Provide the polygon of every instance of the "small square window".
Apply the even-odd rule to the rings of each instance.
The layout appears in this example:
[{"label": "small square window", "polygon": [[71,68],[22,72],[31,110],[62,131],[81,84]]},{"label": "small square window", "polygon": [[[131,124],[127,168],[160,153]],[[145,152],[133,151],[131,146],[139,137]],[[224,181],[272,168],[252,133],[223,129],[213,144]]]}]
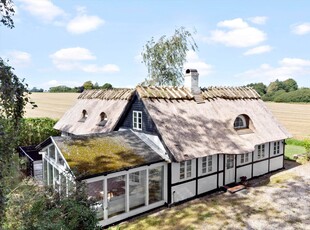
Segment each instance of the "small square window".
[{"label": "small square window", "polygon": [[140,130],[142,130],[142,112],[140,111],[133,111],[133,129]]}]

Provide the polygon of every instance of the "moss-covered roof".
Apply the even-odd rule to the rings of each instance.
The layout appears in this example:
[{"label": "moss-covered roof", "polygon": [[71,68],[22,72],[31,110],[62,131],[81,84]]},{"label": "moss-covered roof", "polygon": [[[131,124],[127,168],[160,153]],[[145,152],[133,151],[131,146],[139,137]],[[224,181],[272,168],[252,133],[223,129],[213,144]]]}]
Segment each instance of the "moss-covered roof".
[{"label": "moss-covered roof", "polygon": [[64,137],[53,137],[54,140],[71,169],[76,175],[76,176],[89,177],[113,171],[118,171],[127,168],[136,167],[142,165],[160,161],[163,159],[140,139],[135,134],[130,131],[123,131],[121,132],[114,132],[106,134],[96,135]]}]

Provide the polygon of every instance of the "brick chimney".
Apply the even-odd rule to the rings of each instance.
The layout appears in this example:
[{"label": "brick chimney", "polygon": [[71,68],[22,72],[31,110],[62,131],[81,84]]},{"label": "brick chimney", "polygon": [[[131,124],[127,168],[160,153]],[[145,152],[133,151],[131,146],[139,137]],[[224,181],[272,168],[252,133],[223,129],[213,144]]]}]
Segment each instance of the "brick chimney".
[{"label": "brick chimney", "polygon": [[195,69],[187,69],[185,73],[184,86],[185,87],[194,95],[200,94],[201,91],[198,82],[199,78],[199,74],[197,70]]}]

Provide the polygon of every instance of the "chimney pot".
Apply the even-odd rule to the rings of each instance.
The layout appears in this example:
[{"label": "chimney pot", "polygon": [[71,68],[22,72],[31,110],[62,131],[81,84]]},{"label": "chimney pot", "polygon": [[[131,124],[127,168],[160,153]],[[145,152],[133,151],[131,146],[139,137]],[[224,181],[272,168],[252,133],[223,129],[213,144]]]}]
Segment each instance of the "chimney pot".
[{"label": "chimney pot", "polygon": [[201,92],[200,88],[198,82],[199,84],[199,74],[197,70],[198,69],[186,69],[185,73],[184,86],[185,87],[194,95],[200,94]]}]

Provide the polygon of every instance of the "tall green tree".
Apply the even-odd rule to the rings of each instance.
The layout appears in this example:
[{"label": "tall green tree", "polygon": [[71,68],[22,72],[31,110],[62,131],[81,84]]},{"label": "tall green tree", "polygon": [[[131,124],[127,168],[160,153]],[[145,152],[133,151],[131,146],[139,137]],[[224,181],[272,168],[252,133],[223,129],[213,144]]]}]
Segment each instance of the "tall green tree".
[{"label": "tall green tree", "polygon": [[14,23],[12,19],[15,13],[13,1],[11,0],[1,0],[0,3],[1,22],[4,26],[8,26],[7,27],[12,29],[14,27]]},{"label": "tall green tree", "polygon": [[298,89],[298,85],[296,81],[293,79],[290,78],[284,81],[283,82],[285,89],[286,92],[289,92],[294,91]]},{"label": "tall green tree", "polygon": [[91,81],[87,81],[85,82],[84,82],[83,86],[85,90],[89,90],[94,88],[94,86],[92,82]]},{"label": "tall green tree", "polygon": [[108,83],[106,83],[100,88],[105,89],[109,90],[107,89],[113,89],[113,88],[112,84]]},{"label": "tall green tree", "polygon": [[265,94],[266,94],[267,90],[267,86],[265,84],[261,83],[252,83],[247,85],[247,86],[254,88],[259,95],[262,96]]},{"label": "tall green tree", "polygon": [[[0,216],[2,216],[5,202],[5,197],[17,182],[16,178],[18,177],[18,156],[16,150],[18,145],[21,120],[24,114],[25,105],[30,101],[29,96],[28,85],[23,82],[25,80],[20,80],[13,72],[13,68],[10,66],[0,58],[0,132],[1,136],[0,141]],[[1,225],[1,217],[0,219],[0,227]]]},{"label": "tall green tree", "polygon": [[198,47],[191,33],[183,27],[178,28],[180,29],[176,29],[174,35],[170,37],[162,36],[156,43],[153,37],[146,44],[143,48],[142,54],[143,62],[147,67],[148,71],[148,77],[143,84],[158,85],[168,85],[177,86],[181,84],[184,80],[183,70],[183,66],[186,60],[186,52],[190,50],[196,51]]}]

